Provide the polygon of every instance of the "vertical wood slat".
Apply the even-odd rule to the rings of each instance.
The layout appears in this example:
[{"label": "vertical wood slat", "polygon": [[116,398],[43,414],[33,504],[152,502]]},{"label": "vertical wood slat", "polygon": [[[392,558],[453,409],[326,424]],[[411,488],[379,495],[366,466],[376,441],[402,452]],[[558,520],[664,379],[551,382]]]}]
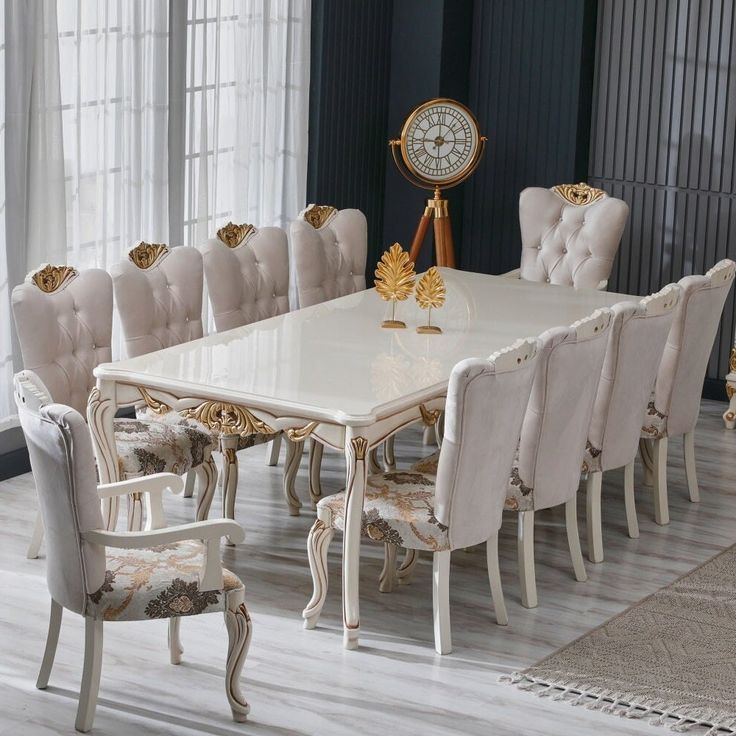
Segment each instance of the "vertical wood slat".
[{"label": "vertical wood slat", "polygon": [[[689,273],[702,273],[723,257],[736,258],[736,179],[736,146],[734,142],[736,126],[736,12],[732,0],[600,0],[589,168],[589,182],[628,202],[632,210],[612,277],[612,290],[646,294]],[[708,367],[706,393],[712,396],[723,394],[721,379],[726,370],[736,322],[734,294],[730,294]]]}]

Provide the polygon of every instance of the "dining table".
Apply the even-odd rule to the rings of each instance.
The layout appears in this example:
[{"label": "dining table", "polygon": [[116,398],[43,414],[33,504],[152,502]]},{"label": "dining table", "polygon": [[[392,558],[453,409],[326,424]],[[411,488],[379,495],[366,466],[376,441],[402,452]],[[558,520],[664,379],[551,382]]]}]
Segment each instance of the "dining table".
[{"label": "dining table", "polygon": [[[292,446],[292,457],[300,457],[304,441],[311,439],[344,453],[346,461],[346,506],[342,553],[343,645],[355,649],[359,642],[359,573],[362,512],[371,451],[403,428],[420,421],[432,426],[442,414],[451,370],[462,358],[485,357],[523,337],[536,336],[553,326],[572,324],[597,309],[640,297],[590,289],[580,289],[445,268],[439,269],[446,288],[445,306],[432,310],[432,322],[441,328],[441,334],[419,334],[416,328],[427,322],[427,314],[411,299],[396,304],[396,319],[407,323],[404,329],[381,327],[392,308],[373,288],[144,355],[99,365],[95,370],[96,384],[89,397],[88,414],[102,484],[120,479],[112,422],[119,408],[143,403],[160,412],[172,410],[201,422],[225,438],[283,432]],[[234,516],[236,487],[226,489],[225,513]],[[294,497],[294,472],[285,481],[287,495]]]}]

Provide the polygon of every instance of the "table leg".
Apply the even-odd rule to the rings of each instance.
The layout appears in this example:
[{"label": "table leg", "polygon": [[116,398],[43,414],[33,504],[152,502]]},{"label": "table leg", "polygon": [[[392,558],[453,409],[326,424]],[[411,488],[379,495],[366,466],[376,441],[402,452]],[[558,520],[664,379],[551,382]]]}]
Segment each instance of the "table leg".
[{"label": "table leg", "polygon": [[298,497],[295,490],[295,481],[301,462],[304,445],[304,441],[296,440],[291,440],[287,438],[287,451],[284,469],[283,484],[285,497],[288,505],[289,514],[293,516],[300,515],[301,502]]},{"label": "table leg", "polygon": [[[237,454],[238,439],[236,435],[223,435],[220,440],[220,446],[222,453],[222,488],[223,518],[230,519],[234,519],[236,498],[239,473]],[[232,543],[228,537],[227,544],[232,546]]]},{"label": "table leg", "polygon": [[[87,419],[93,441],[93,446],[97,464],[100,484],[114,483],[120,480],[113,422],[117,406],[115,399],[116,394],[115,383],[111,381],[98,380],[96,387],[91,390],[88,401],[87,412]],[[115,529],[119,511],[119,497],[114,498],[103,501],[103,522],[106,529],[111,530]]]},{"label": "table leg", "polygon": [[346,433],[345,448],[347,471],[345,506],[345,522],[343,538],[343,574],[342,579],[344,638],[343,644],[346,649],[357,649],[359,642],[359,570],[362,514],[367,476],[367,466],[368,440],[364,437],[355,435],[355,430],[348,428]]}]

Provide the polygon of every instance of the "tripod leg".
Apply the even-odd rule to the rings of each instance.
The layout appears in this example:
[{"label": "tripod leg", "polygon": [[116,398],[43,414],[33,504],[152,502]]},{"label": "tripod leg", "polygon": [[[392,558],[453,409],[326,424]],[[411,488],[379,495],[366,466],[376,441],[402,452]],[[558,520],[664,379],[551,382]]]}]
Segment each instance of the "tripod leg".
[{"label": "tripod leg", "polygon": [[437,266],[444,266],[448,265],[446,262],[445,237],[446,233],[444,225],[446,218],[442,217],[435,217],[434,222],[435,257]]},{"label": "tripod leg", "polygon": [[426,207],[424,213],[421,218],[414,238],[410,250],[410,260],[415,263],[420,253],[423,242],[425,238],[430,221],[432,218],[432,208]]},{"label": "tripod leg", "polygon": [[445,233],[444,241],[445,263],[446,266],[452,268],[456,268],[456,262],[455,257],[451,222],[448,214],[446,217],[442,218],[443,225]]}]

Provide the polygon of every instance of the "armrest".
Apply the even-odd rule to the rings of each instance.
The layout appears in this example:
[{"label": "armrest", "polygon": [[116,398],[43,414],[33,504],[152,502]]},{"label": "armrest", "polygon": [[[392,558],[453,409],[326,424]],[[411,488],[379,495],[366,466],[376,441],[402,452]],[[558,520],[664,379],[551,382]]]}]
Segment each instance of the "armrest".
[{"label": "armrest", "polygon": [[151,475],[138,477],[107,484],[101,484],[97,487],[99,499],[104,499],[134,493],[141,493],[162,492],[168,488],[173,494],[180,494],[185,486],[183,478],[172,473],[158,473]]},{"label": "armrest", "polygon": [[228,535],[234,544],[244,541],[244,531],[238,522],[227,519],[219,519],[192,523],[165,528],[135,532],[113,532],[102,530],[91,530],[82,533],[82,538],[89,543],[125,549],[137,549],[190,540],[202,540],[204,544],[204,554],[203,565],[199,573],[199,590],[221,590],[223,586],[222,565],[220,557],[220,539]]},{"label": "armrest", "polygon": [[165,528],[140,531],[120,532],[101,530],[90,530],[82,533],[82,537],[89,542],[106,546],[125,549],[137,549],[192,540],[217,540],[228,535],[234,543],[242,542],[244,538],[244,532],[239,523],[229,519],[214,519],[173,526]]},{"label": "armrest", "polygon": [[520,268],[517,268],[513,270],[503,274],[501,274],[502,277],[509,278],[520,279]]}]

